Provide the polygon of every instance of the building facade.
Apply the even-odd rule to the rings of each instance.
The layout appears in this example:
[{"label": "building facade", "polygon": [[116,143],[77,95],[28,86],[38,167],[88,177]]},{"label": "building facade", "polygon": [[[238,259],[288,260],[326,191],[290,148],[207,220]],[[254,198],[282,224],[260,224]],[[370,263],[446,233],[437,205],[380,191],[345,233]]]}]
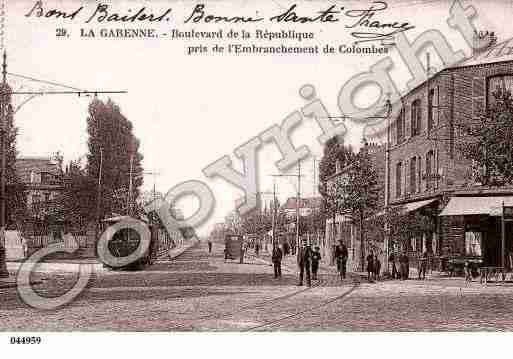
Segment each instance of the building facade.
[{"label": "building facade", "polygon": [[[434,230],[412,239],[407,249],[411,252],[427,251],[438,257],[480,257],[487,265],[498,265],[500,261],[500,212],[496,208],[504,203],[513,203],[513,189],[505,187],[493,188],[482,186],[475,175],[479,169],[459,151],[459,145],[471,139],[462,130],[483,116],[494,102],[493,92],[500,88],[513,91],[513,61],[509,59],[501,61],[478,61],[457,67],[448,68],[436,74],[404,96],[400,101],[394,104],[393,123],[389,128],[388,175],[389,206],[403,206],[409,212],[417,211],[432,218],[435,224]],[[512,251],[511,229],[509,225],[506,230],[506,247]]]}]

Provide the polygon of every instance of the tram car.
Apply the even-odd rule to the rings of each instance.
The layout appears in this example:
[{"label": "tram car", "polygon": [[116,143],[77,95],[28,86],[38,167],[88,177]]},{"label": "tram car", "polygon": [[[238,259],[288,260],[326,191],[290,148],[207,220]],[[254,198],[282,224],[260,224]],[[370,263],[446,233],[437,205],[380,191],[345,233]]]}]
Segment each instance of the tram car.
[{"label": "tram car", "polygon": [[[138,248],[141,239],[139,234],[136,230],[129,228],[123,228],[115,233],[112,238],[108,243],[108,249],[111,254],[116,257],[125,257],[131,254]],[[117,270],[141,270],[148,266],[152,265],[155,261],[158,254],[157,250],[159,246],[159,233],[157,226],[143,221],[147,225],[151,235],[150,244],[147,250],[141,258],[127,266],[114,268],[104,264],[104,266]],[[104,230],[113,225],[125,219],[136,219],[128,216],[118,216],[104,220]]]}]

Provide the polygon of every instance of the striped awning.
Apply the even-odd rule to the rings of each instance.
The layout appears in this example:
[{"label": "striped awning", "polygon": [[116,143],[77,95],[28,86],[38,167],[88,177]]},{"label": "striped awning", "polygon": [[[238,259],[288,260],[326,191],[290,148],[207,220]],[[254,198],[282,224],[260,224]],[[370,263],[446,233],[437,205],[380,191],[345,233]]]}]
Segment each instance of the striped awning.
[{"label": "striped awning", "polygon": [[502,216],[502,205],[509,206],[513,206],[513,196],[479,196],[477,197],[452,197],[447,205],[440,214],[440,216],[470,215],[477,215],[481,214],[493,216]]}]

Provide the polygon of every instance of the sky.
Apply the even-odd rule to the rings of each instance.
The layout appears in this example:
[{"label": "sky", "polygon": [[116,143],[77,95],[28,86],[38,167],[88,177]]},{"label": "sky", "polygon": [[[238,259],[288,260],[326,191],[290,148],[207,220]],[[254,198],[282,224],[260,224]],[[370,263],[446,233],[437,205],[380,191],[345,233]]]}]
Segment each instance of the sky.
[{"label": "sky", "polygon": [[[354,75],[366,70],[384,56],[332,55],[188,55],[185,47],[202,41],[163,38],[147,39],[128,39],[80,38],[80,28],[140,28],[145,26],[121,24],[84,24],[84,16],[76,21],[30,17],[25,17],[36,1],[20,0],[7,0],[4,43],[7,51],[9,72],[89,90],[124,90],[129,93],[110,96],[120,107],[124,115],[133,123],[136,136],[141,140],[141,151],[144,156],[143,165],[146,171],[160,173],[155,177],[157,189],[164,193],[181,182],[195,179],[203,181],[211,187],[216,200],[215,211],[209,220],[197,230],[204,234],[234,208],[235,200],[244,193],[222,179],[209,180],[201,173],[204,168],[224,155],[229,155],[237,169],[242,170],[242,163],[232,154],[235,149],[306,104],[298,92],[303,84],[312,84],[330,113],[338,116],[337,96],[344,83]],[[21,156],[48,156],[58,151],[63,153],[66,161],[79,158],[87,152],[86,120],[88,104],[92,98],[74,95],[47,95],[30,100],[19,109],[15,118],[19,130],[18,147]],[[172,8],[171,22],[148,25],[160,32],[167,32],[174,28],[183,31],[194,29],[200,31],[243,29],[250,31],[260,29],[314,32],[315,40],[303,44],[346,44],[352,42],[347,30],[340,24],[271,25],[267,22],[256,24],[183,24],[184,20],[197,3],[185,1],[115,1],[108,1],[113,10],[137,9],[144,5],[157,12]],[[383,19],[408,21],[416,27],[406,33],[410,41],[425,30],[436,29],[444,33],[455,50],[469,50],[461,35],[446,24],[451,1],[390,1]],[[321,158],[322,148],[316,139],[322,132],[314,120],[304,119],[292,135],[294,146],[307,145],[313,155],[302,163],[302,197],[317,195],[313,161]],[[511,29],[506,29],[513,6],[510,1],[463,1],[464,5],[474,5],[478,13],[475,22],[479,29],[496,31],[500,40],[511,37]],[[278,14],[293,3],[284,0],[244,1],[217,1],[205,2],[210,13],[228,16],[242,15],[249,16]],[[273,178],[269,175],[279,173],[274,164],[281,157],[275,145],[266,144],[258,154],[260,163],[259,190],[265,192],[272,191]],[[49,1],[42,1],[45,9],[58,8],[69,12],[83,5],[89,14],[95,9],[97,1]],[[336,4],[348,8],[371,2],[325,1],[296,2],[302,11],[310,13]],[[411,76],[395,50],[390,55],[396,65],[391,73],[398,89],[404,89]],[[278,196],[282,201],[296,193],[296,181],[293,177],[277,179]],[[9,81],[13,89],[41,91],[43,84],[10,76]],[[359,147],[362,135],[361,126],[347,122],[348,131],[345,141]],[[370,87],[356,98],[356,102],[363,106],[374,101],[377,91]],[[194,198],[185,197],[178,204],[186,214],[193,213],[198,203]],[[71,35],[67,38],[55,37],[56,28],[66,28]],[[145,177],[144,190],[153,188],[153,175]],[[432,55],[433,67],[441,68],[440,60]],[[27,99],[20,95],[14,99],[15,105]],[[46,86],[50,90],[63,89],[55,86]]]}]

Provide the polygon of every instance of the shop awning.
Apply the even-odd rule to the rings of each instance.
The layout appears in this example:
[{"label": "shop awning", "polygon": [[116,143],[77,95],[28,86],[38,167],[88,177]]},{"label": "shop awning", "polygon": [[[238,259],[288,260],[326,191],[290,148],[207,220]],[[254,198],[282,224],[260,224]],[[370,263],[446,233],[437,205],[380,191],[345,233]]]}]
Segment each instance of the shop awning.
[{"label": "shop awning", "polygon": [[488,196],[490,197],[481,196],[479,197],[452,197],[447,205],[440,214],[440,216],[469,215],[477,215],[481,214],[493,216],[501,216],[502,212],[502,203],[506,206],[513,206],[513,196]]},{"label": "shop awning", "polygon": [[[395,207],[403,207],[404,209],[404,213],[409,213],[424,207],[438,200],[439,199],[428,199],[430,200],[425,200],[413,202],[402,205],[394,206]],[[385,210],[383,210],[379,212],[368,218],[366,219],[373,219],[377,217],[381,216],[385,214]]]},{"label": "shop awning", "polygon": [[426,206],[438,200],[436,199],[430,199],[428,200],[418,201],[405,204],[404,207],[405,212],[412,212],[416,210]]}]

